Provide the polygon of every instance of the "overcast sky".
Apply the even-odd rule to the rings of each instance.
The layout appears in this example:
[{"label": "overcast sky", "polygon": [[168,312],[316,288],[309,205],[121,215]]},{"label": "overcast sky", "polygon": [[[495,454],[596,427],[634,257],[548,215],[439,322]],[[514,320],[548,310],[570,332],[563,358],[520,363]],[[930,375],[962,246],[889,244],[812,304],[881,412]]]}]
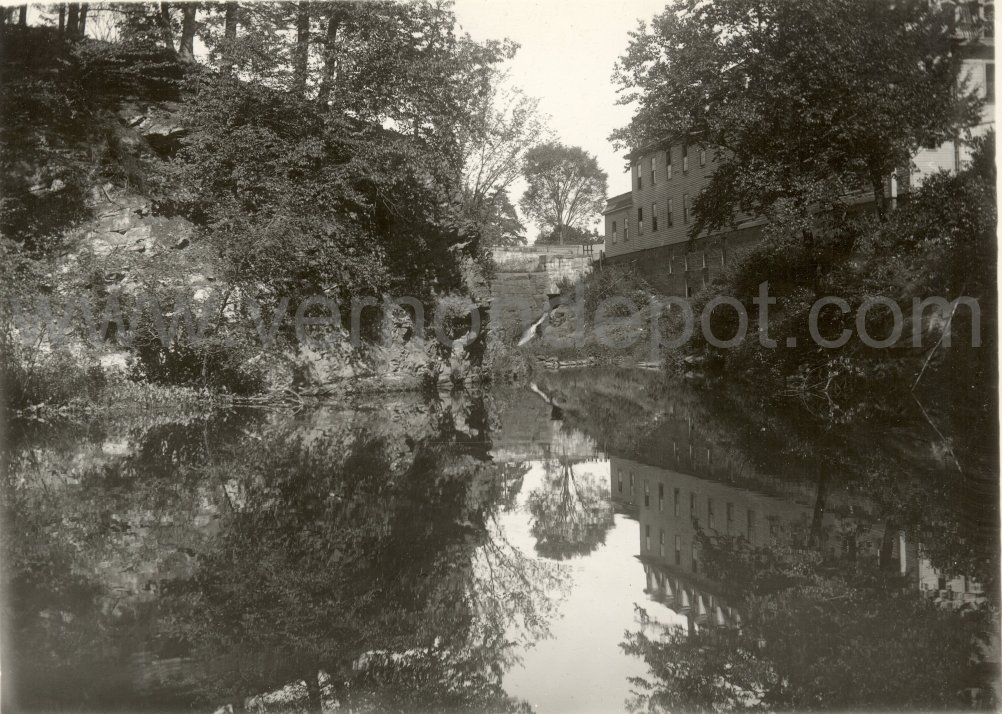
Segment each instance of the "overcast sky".
[{"label": "overcast sky", "polygon": [[[613,65],[629,43],[628,31],[635,29],[639,19],[647,20],[665,8],[666,0],[513,0],[455,0],[455,11],[461,27],[477,40],[508,37],[521,45],[510,66],[514,81],[529,94],[539,98],[541,111],[550,116],[550,125],[559,140],[566,144],[580,146],[597,157],[600,165],[609,175],[609,194],[615,195],[630,190],[628,177],[624,173],[622,152],[615,152],[607,138],[612,130],[627,123],[631,114],[628,108],[616,105],[616,92],[611,80]],[[512,191],[512,199],[516,204],[524,188],[521,184]],[[536,237],[537,228],[529,230],[530,241]]]}]

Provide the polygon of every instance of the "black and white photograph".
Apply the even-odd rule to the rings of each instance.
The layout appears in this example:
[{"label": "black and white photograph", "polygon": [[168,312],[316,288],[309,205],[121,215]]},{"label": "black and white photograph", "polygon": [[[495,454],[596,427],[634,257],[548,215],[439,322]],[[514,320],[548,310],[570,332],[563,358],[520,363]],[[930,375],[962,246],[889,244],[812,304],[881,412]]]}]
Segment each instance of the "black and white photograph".
[{"label": "black and white photograph", "polygon": [[989,0],[288,0],[0,3],[0,711],[4,714],[717,714],[733,712],[993,712],[1002,709],[998,264],[993,1]]}]

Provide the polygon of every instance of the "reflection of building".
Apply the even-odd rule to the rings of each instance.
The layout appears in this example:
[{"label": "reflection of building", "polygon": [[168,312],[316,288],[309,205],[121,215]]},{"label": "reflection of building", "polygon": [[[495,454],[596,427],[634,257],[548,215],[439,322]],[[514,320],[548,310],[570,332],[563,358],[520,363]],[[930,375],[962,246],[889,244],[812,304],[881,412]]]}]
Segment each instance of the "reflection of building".
[{"label": "reflection of building", "polygon": [[638,460],[610,456],[610,493],[616,511],[634,518],[638,524],[638,556],[644,566],[648,595],[689,618],[691,626],[728,626],[740,623],[740,615],[721,598],[722,583],[708,579],[701,562],[699,534],[742,539],[755,548],[816,546],[827,558],[866,561],[885,572],[903,576],[913,586],[948,604],[983,601],[981,587],[965,578],[946,579],[931,567],[920,546],[901,531],[876,519],[870,499],[833,482],[822,489],[805,473],[786,478],[757,472],[739,455],[707,439],[693,421],[669,406],[668,412],[658,416],[657,438]]},{"label": "reflection of building", "polygon": [[741,623],[740,613],[715,591],[713,585],[687,574],[656,559],[642,557],[646,580],[645,592],[651,599],[661,603],[687,618],[690,630],[703,627],[739,627]]}]

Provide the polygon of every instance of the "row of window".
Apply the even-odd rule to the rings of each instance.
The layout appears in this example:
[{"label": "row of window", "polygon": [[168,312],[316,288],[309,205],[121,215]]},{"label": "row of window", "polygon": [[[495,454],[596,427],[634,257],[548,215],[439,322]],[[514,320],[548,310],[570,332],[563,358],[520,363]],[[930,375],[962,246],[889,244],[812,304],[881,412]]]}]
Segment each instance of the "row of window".
[{"label": "row of window", "polygon": [[[648,175],[652,186],[657,184],[658,176],[658,152],[647,159],[643,159],[634,164],[633,172],[637,190],[643,190],[644,164],[650,165]],[[670,149],[664,152],[665,160],[665,178],[669,180],[673,177],[672,166],[672,150]],[[684,143],[681,147],[682,165],[683,174],[689,171],[689,147]],[[706,165],[706,151],[703,147],[698,152],[699,165],[702,167]]]},{"label": "row of window", "polygon": [[[674,537],[674,562],[676,566],[681,565],[682,540],[680,536],[676,534]],[[697,545],[694,541],[691,546],[691,566],[693,573],[698,572],[698,560]],[[665,531],[660,528],[659,537],[659,553],[660,557],[665,557]],[[651,552],[651,525],[645,526],[645,552]]]},{"label": "row of window", "polygon": [[[651,232],[658,232],[661,214],[659,204],[655,201],[651,206],[650,216],[651,220]],[[668,198],[666,202],[665,227],[669,228],[674,226],[675,211],[673,198]],[[689,194],[683,194],[682,201],[682,216],[683,224],[689,224],[691,215],[691,207]],[[637,207],[637,235],[644,235],[644,211],[642,207]],[[612,243],[616,243],[619,236],[619,230],[618,221],[612,220],[610,227],[610,238]],[[630,238],[630,220],[627,216],[623,221],[622,236],[624,242],[628,242]]]},{"label": "row of window", "polygon": [[[707,526],[711,529],[716,529],[716,518],[717,514],[713,497],[706,497],[706,510]],[[733,503],[727,502],[725,506],[725,532],[728,536],[733,534],[735,509]],[[756,512],[749,508],[746,513],[746,537],[751,541],[756,531]],[[698,523],[699,517],[696,492],[689,492],[689,517]],[[680,488],[674,488],[672,495],[673,516],[677,518],[680,514],[682,498]],[[664,483],[658,483],[658,512],[664,512],[666,500]],[[644,507],[650,507],[650,494],[649,481],[644,479]],[[635,480],[633,472],[629,474],[630,493],[632,498],[635,491]],[[618,478],[618,492],[623,494],[623,473],[620,471]]]}]

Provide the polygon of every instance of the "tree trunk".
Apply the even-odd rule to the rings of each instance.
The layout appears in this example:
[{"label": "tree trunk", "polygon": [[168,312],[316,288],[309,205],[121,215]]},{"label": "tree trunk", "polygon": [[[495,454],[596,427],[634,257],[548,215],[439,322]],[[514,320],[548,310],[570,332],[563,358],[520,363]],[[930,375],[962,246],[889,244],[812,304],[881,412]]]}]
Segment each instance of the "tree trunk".
[{"label": "tree trunk", "polygon": [[225,43],[223,53],[222,72],[227,75],[232,74],[235,64],[233,57],[233,43],[235,42],[237,33],[237,16],[238,6],[236,2],[231,1],[225,3],[224,29],[224,35]]},{"label": "tree trunk", "polygon": [[80,3],[68,3],[68,15],[66,29],[67,35],[71,38],[77,38]]},{"label": "tree trunk", "polygon": [[300,0],[297,9],[297,36],[294,60],[294,74],[293,85],[294,91],[305,96],[307,79],[310,38],[310,4],[305,0]]},{"label": "tree trunk", "polygon": [[341,10],[333,9],[328,21],[325,37],[325,58],[320,85],[318,92],[318,103],[324,106],[328,103],[335,76],[336,66],[336,50],[337,36],[342,18]]},{"label": "tree trunk", "polygon": [[558,226],[558,242],[561,247],[564,243],[564,226],[561,222]]},{"label": "tree trunk", "polygon": [[880,221],[886,221],[886,206],[885,202],[883,180],[884,178],[878,169],[870,169],[870,175],[871,185],[873,192],[876,211]]},{"label": "tree trunk", "polygon": [[322,710],[322,695],[319,680],[320,671],[315,671],[305,677],[307,687],[309,706],[309,711],[313,714],[321,714]]},{"label": "tree trunk", "polygon": [[21,27],[27,27],[27,17],[28,5],[24,4],[19,7],[19,16],[18,25]]},{"label": "tree trunk", "polygon": [[161,2],[159,6],[159,12],[157,18],[157,22],[161,37],[162,42],[166,48],[171,54],[175,53],[173,38],[173,33],[170,18],[170,7],[168,2]]},{"label": "tree trunk", "polygon": [[81,3],[78,21],[77,32],[78,37],[83,38],[86,34],[86,21],[89,8],[89,3]]},{"label": "tree trunk", "polygon": [[823,523],[826,506],[828,470],[825,466],[821,464],[820,457],[815,457],[818,459],[815,466],[816,484],[816,495],[812,518],[812,523],[809,538],[809,547],[820,547],[823,533]]},{"label": "tree trunk", "polygon": [[180,60],[187,63],[195,63],[193,48],[193,43],[197,25],[197,5],[193,3],[186,3],[182,5],[182,31],[178,51]]},{"label": "tree trunk", "polygon": [[60,3],[58,11],[58,31],[60,35],[65,35],[66,17],[66,3]]},{"label": "tree trunk", "polygon": [[893,553],[894,542],[897,538],[898,533],[892,520],[888,520],[885,524],[884,532],[881,543],[878,559],[879,566],[881,570],[886,571],[892,570],[895,563],[892,559]]}]

